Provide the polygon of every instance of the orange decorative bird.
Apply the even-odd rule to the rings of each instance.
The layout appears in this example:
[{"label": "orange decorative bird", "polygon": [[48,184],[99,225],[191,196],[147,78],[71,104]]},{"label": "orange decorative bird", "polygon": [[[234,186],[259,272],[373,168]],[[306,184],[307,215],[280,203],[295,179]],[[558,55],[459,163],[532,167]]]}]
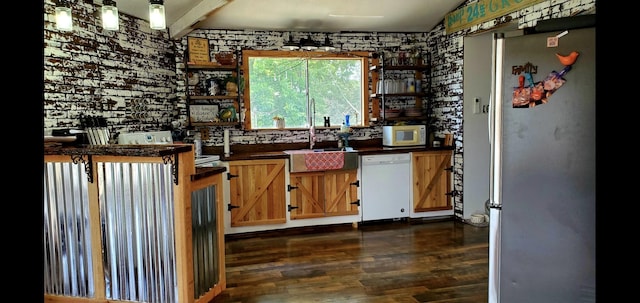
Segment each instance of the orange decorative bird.
[{"label": "orange decorative bird", "polygon": [[575,51],[572,51],[569,55],[565,56],[559,55],[561,54],[556,53],[556,55],[560,62],[562,64],[565,66],[569,66],[574,64],[577,59],[577,58],[579,55],[579,53]]}]

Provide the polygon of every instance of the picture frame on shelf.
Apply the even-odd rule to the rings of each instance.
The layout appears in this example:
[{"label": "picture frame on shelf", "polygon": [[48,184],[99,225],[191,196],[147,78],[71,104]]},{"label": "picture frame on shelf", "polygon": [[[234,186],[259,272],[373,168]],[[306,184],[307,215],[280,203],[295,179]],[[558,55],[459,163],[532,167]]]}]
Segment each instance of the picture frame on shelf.
[{"label": "picture frame on shelf", "polygon": [[219,120],[218,116],[219,114],[219,105],[213,104],[199,104],[197,105],[195,104],[190,106],[190,119],[191,123],[200,123],[215,122]]},{"label": "picture frame on shelf", "polygon": [[209,40],[205,38],[187,37],[188,43],[188,59],[189,63],[196,64],[211,64],[211,60],[209,48]]}]

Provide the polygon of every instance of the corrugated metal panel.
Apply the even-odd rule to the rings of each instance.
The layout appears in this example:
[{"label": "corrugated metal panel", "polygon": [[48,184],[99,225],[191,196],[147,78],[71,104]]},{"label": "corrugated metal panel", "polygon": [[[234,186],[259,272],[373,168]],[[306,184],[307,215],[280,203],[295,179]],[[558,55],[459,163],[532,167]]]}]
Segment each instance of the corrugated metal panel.
[{"label": "corrugated metal panel", "polygon": [[87,176],[83,164],[49,162],[44,164],[44,248],[44,294],[83,297],[94,297],[94,285],[92,267],[89,208],[88,187]]},{"label": "corrugated metal panel", "polygon": [[192,192],[192,227],[194,271],[194,292],[196,299],[205,293],[219,282],[219,271],[218,256],[219,252],[217,246],[218,240],[216,214],[216,186],[209,186]]},{"label": "corrugated metal panel", "polygon": [[108,299],[166,303],[177,302],[177,275],[175,263],[175,247],[173,199],[172,166],[159,163],[97,163],[100,207],[102,225],[106,291]]}]

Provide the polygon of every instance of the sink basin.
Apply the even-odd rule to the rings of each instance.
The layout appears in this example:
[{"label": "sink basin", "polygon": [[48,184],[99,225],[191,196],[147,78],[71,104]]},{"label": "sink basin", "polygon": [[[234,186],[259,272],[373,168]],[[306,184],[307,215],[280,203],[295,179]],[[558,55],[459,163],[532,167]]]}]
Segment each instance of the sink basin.
[{"label": "sink basin", "polygon": [[311,149],[287,150],[283,151],[288,154],[290,159],[290,172],[326,171],[327,170],[341,170],[354,169],[358,168],[358,153],[351,151],[344,151],[337,149],[330,148],[326,149]]}]

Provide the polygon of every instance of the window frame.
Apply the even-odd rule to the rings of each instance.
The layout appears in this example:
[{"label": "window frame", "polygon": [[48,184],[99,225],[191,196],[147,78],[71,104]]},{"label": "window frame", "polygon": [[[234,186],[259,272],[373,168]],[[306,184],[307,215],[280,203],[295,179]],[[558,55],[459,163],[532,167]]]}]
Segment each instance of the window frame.
[{"label": "window frame", "polygon": [[[362,68],[361,73],[361,78],[363,82],[361,86],[362,89],[361,94],[362,98],[361,102],[362,112],[362,124],[358,125],[353,125],[350,127],[365,127],[369,124],[369,120],[371,106],[370,95],[370,84],[371,80],[369,76],[371,52],[358,51],[337,53],[320,51],[297,51],[275,50],[242,50],[242,66],[241,66],[243,81],[243,92],[242,97],[244,105],[243,107],[245,111],[244,118],[244,129],[257,131],[264,130],[272,131],[277,128],[253,128],[251,122],[251,107],[249,77],[249,57],[256,57],[294,58],[326,58],[328,59],[339,58],[360,59]],[[296,127],[284,127],[288,130],[307,129]],[[316,128],[339,128],[339,126],[324,127],[316,126]]]}]

